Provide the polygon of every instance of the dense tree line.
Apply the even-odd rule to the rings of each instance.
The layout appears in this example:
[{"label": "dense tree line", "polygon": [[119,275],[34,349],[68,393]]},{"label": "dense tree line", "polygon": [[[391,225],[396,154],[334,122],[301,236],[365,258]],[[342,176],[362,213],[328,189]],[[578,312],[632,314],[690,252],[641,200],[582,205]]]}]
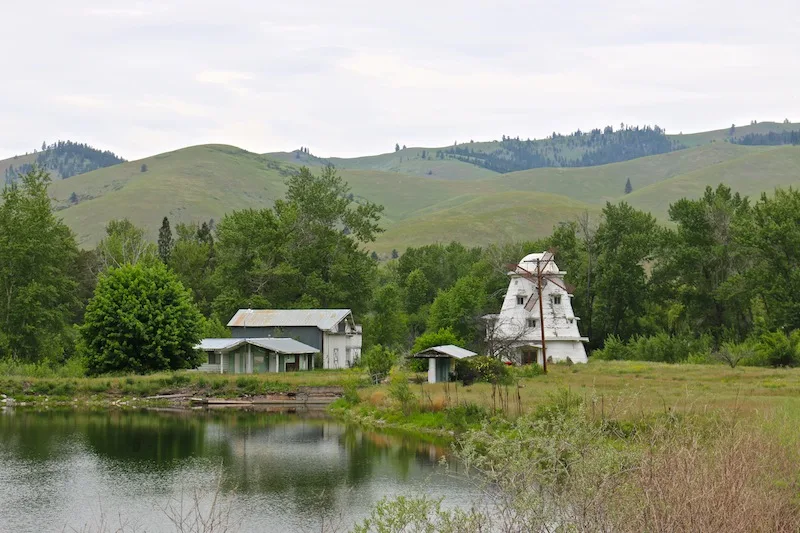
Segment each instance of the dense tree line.
[{"label": "dense tree line", "polygon": [[[380,265],[367,249],[380,230],[381,206],[353,201],[349,188],[330,166],[315,174],[305,168],[287,180],[288,192],[271,208],[234,211],[218,222],[172,225],[163,218],[157,244],[148,240],[146,231],[125,220],[110,221],[105,237],[93,251],[79,252],[74,235],[52,214],[44,171],[35,170],[4,190],[0,215],[0,357],[57,364],[74,355],[85,357],[92,371],[148,371],[196,363],[191,347],[200,335],[223,336],[225,323],[239,307],[285,308],[350,307],[364,326],[365,348],[380,346],[382,351],[406,351],[441,339],[480,351],[486,348],[483,315],[499,311],[507,287],[509,266],[531,252],[552,249],[573,293],[573,306],[596,357],[680,361],[692,357],[707,361],[714,355],[727,362],[745,360],[753,364],[800,364],[800,191],[780,190],[752,202],[721,185],[695,200],[683,199],[669,206],[670,227],[624,203],[606,205],[598,221],[586,216],[556,225],[550,238],[469,248],[457,242],[414,247]],[[148,360],[128,361],[144,349]],[[158,349],[150,337],[160,335],[164,343]]]},{"label": "dense tree line", "polygon": [[[42,149],[36,157],[36,165],[46,170],[57,173],[63,179],[121,163],[126,161],[110,151],[102,151],[84,143],[78,143],[70,141],[59,141],[49,145],[43,144]],[[5,170],[5,182],[9,183],[18,177],[28,173],[32,167],[29,163],[15,167],[11,166]]]},{"label": "dense tree line", "polygon": [[800,144],[800,131],[782,131],[784,132],[751,133],[738,138],[731,139],[732,143],[744,145],[768,145],[772,146],[777,145],[796,145]]},{"label": "dense tree line", "polygon": [[684,148],[681,144],[669,139],[661,127],[637,127],[627,126],[615,131],[611,125],[602,130],[595,129],[587,133],[579,130],[569,135],[562,135],[555,133],[546,141],[524,140],[503,136],[499,148],[490,152],[476,150],[469,145],[455,145],[447,149],[438,151],[436,155],[439,159],[451,158],[477,165],[487,169],[502,173],[545,167],[577,167],[601,165],[664,153]]}]

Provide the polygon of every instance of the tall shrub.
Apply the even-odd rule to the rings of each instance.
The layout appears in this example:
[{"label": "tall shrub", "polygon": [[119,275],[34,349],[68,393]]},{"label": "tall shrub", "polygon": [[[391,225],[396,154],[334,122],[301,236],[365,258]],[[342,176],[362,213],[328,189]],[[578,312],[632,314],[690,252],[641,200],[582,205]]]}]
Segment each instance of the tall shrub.
[{"label": "tall shrub", "polygon": [[191,294],[162,263],[127,265],[111,269],[101,276],[94,295],[87,308],[84,325],[79,329],[85,346],[89,371],[94,374],[113,372],[147,373],[157,371],[193,368],[200,364],[200,355],[193,349],[200,338],[203,318],[193,303]]}]

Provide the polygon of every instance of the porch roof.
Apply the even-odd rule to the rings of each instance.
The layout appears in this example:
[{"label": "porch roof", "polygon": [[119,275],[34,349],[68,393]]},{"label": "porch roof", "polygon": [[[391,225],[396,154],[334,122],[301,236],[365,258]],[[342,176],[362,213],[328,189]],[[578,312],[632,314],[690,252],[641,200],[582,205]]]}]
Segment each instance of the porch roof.
[{"label": "porch roof", "polygon": [[225,353],[236,349],[244,344],[248,344],[262,348],[280,354],[312,354],[320,352],[315,348],[290,338],[269,338],[212,338],[202,339],[195,349],[209,352],[220,352]]},{"label": "porch roof", "polygon": [[200,340],[200,344],[195,346],[195,349],[204,351],[223,352],[232,351],[245,343],[247,339],[239,338],[208,338]]},{"label": "porch roof", "polygon": [[282,354],[314,354],[320,351],[313,347],[300,342],[291,338],[248,338],[247,341],[252,344],[271,351]]}]

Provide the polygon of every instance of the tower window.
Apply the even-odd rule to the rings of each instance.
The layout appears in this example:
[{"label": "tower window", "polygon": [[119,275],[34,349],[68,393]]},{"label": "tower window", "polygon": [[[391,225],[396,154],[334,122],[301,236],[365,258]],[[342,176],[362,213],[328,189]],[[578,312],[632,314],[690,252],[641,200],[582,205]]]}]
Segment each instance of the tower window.
[{"label": "tower window", "polygon": [[527,321],[527,326],[530,328],[535,328],[537,324],[537,320],[533,318],[528,318]]},{"label": "tower window", "polygon": [[525,300],[524,296],[518,296],[517,295],[516,300],[517,305],[524,305]]},{"label": "tower window", "polygon": [[561,303],[561,295],[554,295],[553,298],[553,303],[556,305],[560,305]]}]

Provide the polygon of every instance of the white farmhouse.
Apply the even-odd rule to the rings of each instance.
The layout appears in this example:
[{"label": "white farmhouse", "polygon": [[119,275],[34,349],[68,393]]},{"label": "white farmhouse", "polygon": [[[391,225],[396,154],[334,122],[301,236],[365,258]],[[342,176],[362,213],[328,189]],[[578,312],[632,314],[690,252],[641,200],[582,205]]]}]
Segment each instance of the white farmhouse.
[{"label": "white farmhouse", "polygon": [[510,282],[500,313],[484,317],[487,322],[487,344],[491,353],[516,363],[527,364],[535,361],[542,365],[542,318],[537,296],[537,260],[545,279],[542,290],[542,302],[547,360],[565,361],[569,358],[573,363],[587,363],[585,344],[589,339],[580,335],[577,322],[579,318],[574,315],[571,303],[571,296],[566,289],[563,279],[566,272],[560,271],[549,253],[538,253],[525,256],[514,271],[509,272]]},{"label": "white farmhouse", "polygon": [[347,309],[240,309],[227,324],[233,338],[271,338],[282,337],[294,339],[317,350],[322,356],[322,366],[326,369],[344,369],[353,366],[360,359],[362,344],[362,326],[355,323],[351,310]]}]

